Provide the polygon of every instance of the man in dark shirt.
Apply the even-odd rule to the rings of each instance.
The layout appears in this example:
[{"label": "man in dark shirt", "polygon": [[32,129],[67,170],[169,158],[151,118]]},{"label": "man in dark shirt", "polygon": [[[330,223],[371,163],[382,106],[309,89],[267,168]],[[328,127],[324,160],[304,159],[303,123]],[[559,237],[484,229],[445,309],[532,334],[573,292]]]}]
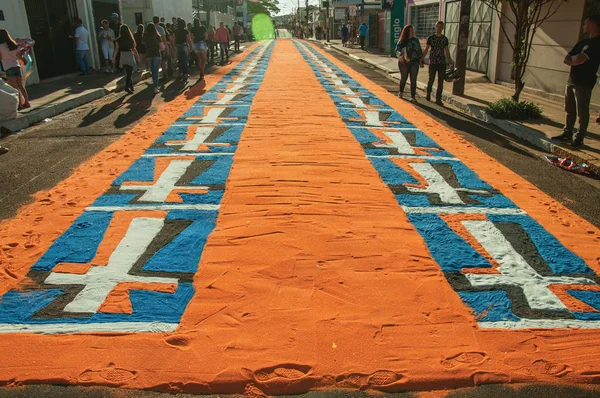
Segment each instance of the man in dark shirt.
[{"label": "man in dark shirt", "polygon": [[[581,147],[588,128],[590,117],[589,108],[593,89],[596,83],[598,70],[600,66],[600,15],[588,17],[584,22],[583,31],[590,36],[576,44],[565,58],[564,63],[571,67],[565,97],[566,123],[562,134],[552,138],[560,141],[569,142],[573,139],[571,146],[576,148]],[[580,126],[578,133],[573,137],[573,130],[578,114]]]},{"label": "man in dark shirt", "polygon": [[443,106],[442,97],[445,73],[446,73],[446,59],[448,60],[451,70],[453,67],[453,62],[448,49],[448,40],[446,36],[442,34],[444,27],[444,22],[438,21],[436,24],[436,33],[428,38],[426,48],[421,57],[421,67],[424,67],[424,59],[431,49],[429,68],[429,79],[427,89],[427,101],[431,101],[431,93],[437,73],[438,81],[436,96],[436,103]]}]

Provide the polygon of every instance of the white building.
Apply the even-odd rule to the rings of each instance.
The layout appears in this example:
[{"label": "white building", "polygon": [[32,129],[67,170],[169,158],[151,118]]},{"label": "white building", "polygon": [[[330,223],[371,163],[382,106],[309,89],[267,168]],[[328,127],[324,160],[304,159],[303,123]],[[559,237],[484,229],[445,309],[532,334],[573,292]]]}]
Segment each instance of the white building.
[{"label": "white building", "polygon": [[121,10],[121,18],[122,22],[128,25],[134,32],[137,25],[151,23],[154,16],[164,17],[166,23],[172,23],[172,18],[181,17],[187,22],[191,22],[194,11],[193,4],[196,0],[120,0]]}]

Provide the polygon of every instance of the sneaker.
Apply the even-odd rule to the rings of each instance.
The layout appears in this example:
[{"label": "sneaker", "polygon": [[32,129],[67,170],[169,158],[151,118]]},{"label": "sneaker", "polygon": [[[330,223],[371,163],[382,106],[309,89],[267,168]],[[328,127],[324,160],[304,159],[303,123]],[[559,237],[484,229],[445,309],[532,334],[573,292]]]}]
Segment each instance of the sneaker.
[{"label": "sneaker", "polygon": [[563,142],[570,142],[572,139],[572,134],[566,133],[563,132],[563,133],[557,136],[551,138],[551,139]]},{"label": "sneaker", "polygon": [[411,97],[410,101],[411,103],[416,104],[417,102],[417,101],[416,97]]},{"label": "sneaker", "polygon": [[9,151],[8,148],[0,146],[0,155],[7,153]]},{"label": "sneaker", "polygon": [[160,89],[156,87],[154,89],[154,93],[156,94],[160,93]]},{"label": "sneaker", "polygon": [[443,100],[436,100],[436,102],[435,102],[438,106],[442,106],[443,108],[444,104],[442,101]]},{"label": "sneaker", "polygon": [[583,141],[576,140],[574,141],[569,145],[573,148],[579,148],[583,146]]},{"label": "sneaker", "polygon": [[431,100],[431,93],[427,93],[426,95],[426,99],[429,103]]},{"label": "sneaker", "polygon": [[398,92],[398,98],[402,99],[403,97],[403,92]]}]

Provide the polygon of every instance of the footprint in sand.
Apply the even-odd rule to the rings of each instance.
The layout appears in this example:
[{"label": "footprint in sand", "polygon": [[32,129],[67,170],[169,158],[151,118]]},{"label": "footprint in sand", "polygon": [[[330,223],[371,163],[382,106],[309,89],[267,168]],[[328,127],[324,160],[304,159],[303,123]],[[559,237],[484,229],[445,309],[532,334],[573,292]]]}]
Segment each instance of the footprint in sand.
[{"label": "footprint in sand", "polygon": [[482,352],[464,352],[459,354],[445,359],[441,361],[441,365],[447,369],[451,369],[462,364],[470,365],[474,365],[479,364],[483,362],[488,358],[486,354]]},{"label": "footprint in sand", "polygon": [[254,373],[256,380],[263,382],[271,380],[277,378],[284,378],[290,380],[296,380],[304,378],[312,369],[311,367],[306,365],[290,364],[284,364],[276,366],[265,368],[259,370]]},{"label": "footprint in sand", "polygon": [[545,360],[538,360],[533,362],[533,366],[536,371],[541,374],[548,375],[556,377],[562,377],[574,370],[568,365]]}]

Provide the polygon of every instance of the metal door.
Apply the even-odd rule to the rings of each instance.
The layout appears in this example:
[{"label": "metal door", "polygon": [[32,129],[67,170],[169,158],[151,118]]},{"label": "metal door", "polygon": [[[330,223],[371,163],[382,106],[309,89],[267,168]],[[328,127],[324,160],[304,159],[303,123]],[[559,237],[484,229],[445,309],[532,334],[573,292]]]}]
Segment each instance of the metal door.
[{"label": "metal door", "polygon": [[[480,0],[472,0],[470,17],[469,40],[469,46],[467,54],[467,69],[483,73],[487,73],[491,29],[493,13],[492,9]],[[458,34],[458,30],[460,14],[460,1],[456,0],[446,2],[446,32],[449,42],[449,51],[455,59],[457,52]]]},{"label": "metal door", "polygon": [[75,72],[77,68],[73,42],[69,37],[73,32],[72,19],[77,16],[75,0],[25,0],[25,4],[32,37],[36,43],[34,47],[36,62],[40,79],[52,77]]}]

